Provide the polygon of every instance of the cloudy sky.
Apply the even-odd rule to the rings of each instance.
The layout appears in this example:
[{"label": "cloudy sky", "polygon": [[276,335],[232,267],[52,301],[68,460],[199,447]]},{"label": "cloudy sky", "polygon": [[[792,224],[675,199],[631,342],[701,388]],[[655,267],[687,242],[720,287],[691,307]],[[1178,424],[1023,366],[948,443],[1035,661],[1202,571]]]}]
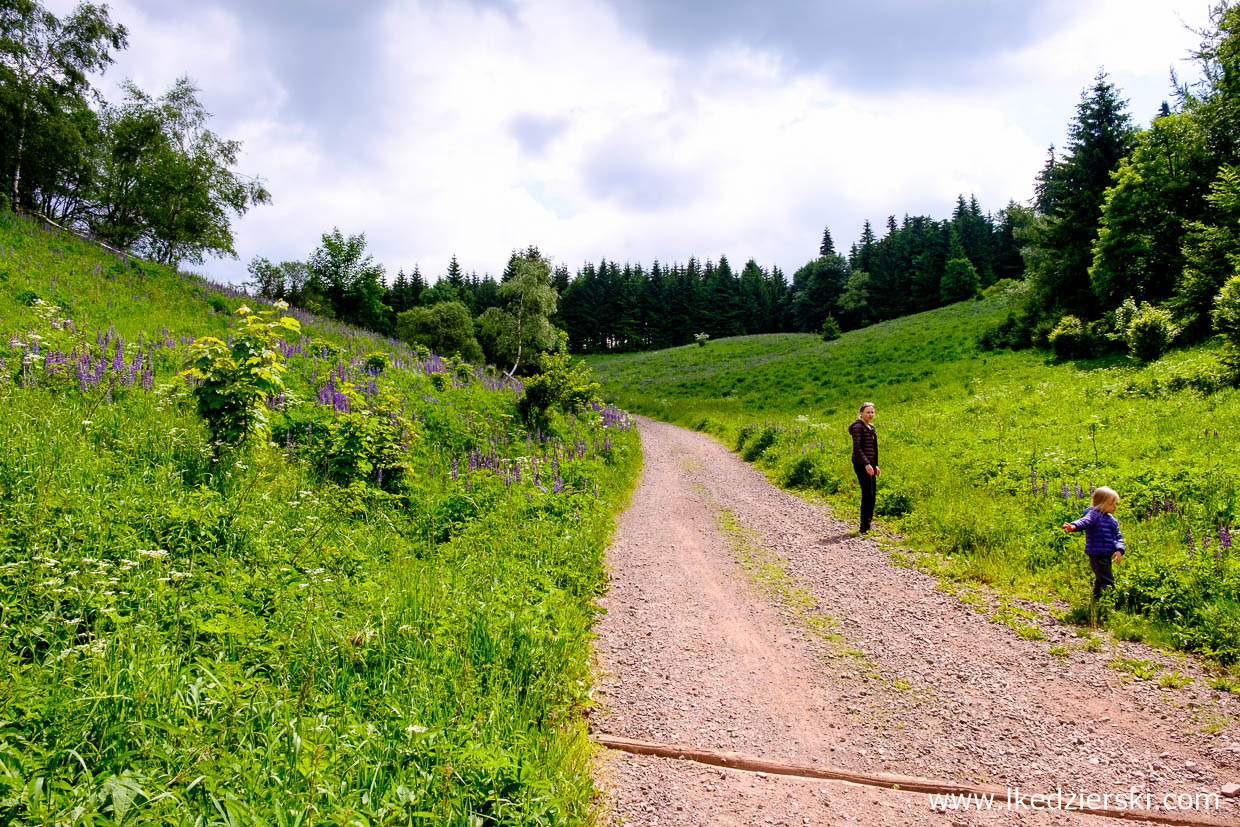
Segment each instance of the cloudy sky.
[{"label": "cloudy sky", "polygon": [[[975,194],[986,211],[1028,199],[1049,145],[1062,145],[1082,90],[1104,67],[1143,125],[1170,93],[1170,71],[1196,76],[1188,56],[1208,18],[1209,0],[685,0],[110,0],[111,15],[130,30],[130,47],[97,85],[113,100],[124,77],[156,95],[185,73],[198,84],[215,133],[244,141],[241,171],[263,177],[274,199],[234,224],[239,261],[216,260],[199,269],[221,280],[242,281],[250,258],[304,259],[331,227],[367,236],[368,248],[393,276],[400,267],[437,277],[455,252],[465,270],[498,274],[512,249],[532,244],[575,271],[584,260],[683,261],[690,256],[781,266],[789,274],[815,254],[825,224],[845,250],[868,218],[880,229],[889,214],[948,216],[958,194]],[[49,9],[63,15],[75,0],[45,0]]]}]

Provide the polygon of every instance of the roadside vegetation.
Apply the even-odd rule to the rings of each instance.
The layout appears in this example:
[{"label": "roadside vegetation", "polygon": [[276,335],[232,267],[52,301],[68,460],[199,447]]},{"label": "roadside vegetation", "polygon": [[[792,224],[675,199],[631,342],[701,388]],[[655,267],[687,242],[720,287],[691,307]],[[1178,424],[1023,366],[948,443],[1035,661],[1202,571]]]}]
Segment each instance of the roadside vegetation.
[{"label": "roadside vegetation", "polygon": [[113,255],[33,221],[0,214],[0,608],[0,824],[570,824],[588,820],[593,792],[583,711],[589,699],[589,635],[613,513],[627,494],[639,462],[638,440],[623,413],[596,403],[588,378],[562,354],[544,357],[532,399],[517,379],[243,296],[167,268]]},{"label": "roadside vegetation", "polygon": [[1061,523],[1081,516],[1093,486],[1108,484],[1122,495],[1118,516],[1130,550],[1117,570],[1115,601],[1092,618],[1124,637],[1187,649],[1225,666],[1240,660],[1240,558],[1232,545],[1240,483],[1240,394],[1227,379],[1210,380],[1219,364],[1217,340],[1145,363],[1119,354],[1093,361],[1056,362],[1040,351],[982,350],[977,341],[1020,297],[995,295],[849,332],[832,341],[796,334],[732,338],[657,352],[589,358],[607,393],[626,409],[714,434],[782,486],[821,495],[842,517],[854,519],[859,504],[846,429],[863,400],[877,404],[882,467],[877,510],[882,527],[904,537],[902,543],[925,552],[918,564],[948,578],[986,583],[1008,593],[1058,602],[1067,619],[1089,622],[1090,572],[1080,539],[1062,532]]}]

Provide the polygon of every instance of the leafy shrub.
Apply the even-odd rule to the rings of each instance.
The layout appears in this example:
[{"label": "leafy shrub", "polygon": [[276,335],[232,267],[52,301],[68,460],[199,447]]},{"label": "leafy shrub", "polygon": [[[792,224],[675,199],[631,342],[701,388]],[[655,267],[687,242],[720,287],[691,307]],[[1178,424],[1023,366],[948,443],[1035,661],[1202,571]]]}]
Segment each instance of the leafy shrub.
[{"label": "leafy shrub", "polygon": [[214,312],[220,314],[229,314],[229,309],[227,304],[221,296],[212,296],[208,303]]},{"label": "leafy shrub", "polygon": [[1138,307],[1133,298],[1127,298],[1122,304],[1113,311],[1113,321],[1114,335],[1121,340],[1125,340],[1129,329],[1138,312]]},{"label": "leafy shrub", "polygon": [[[187,375],[198,382],[193,389],[199,413],[207,424],[217,442],[236,445],[250,438],[265,438],[269,432],[265,399],[278,395],[283,389],[284,358],[276,346],[278,332],[300,333],[298,320],[288,317],[277,318],[273,310],[254,314],[243,304],[238,310],[240,321],[233,333],[231,346],[214,337],[199,337],[190,348]],[[287,309],[287,304],[278,302],[276,308]]]},{"label": "leafy shrub", "polygon": [[369,371],[376,372],[382,372],[388,367],[389,361],[387,354],[380,351],[370,353],[366,358],[365,366]]},{"label": "leafy shrub", "polygon": [[1164,353],[1178,333],[1169,311],[1143,303],[1129,323],[1125,332],[1125,338],[1130,354],[1141,361],[1153,361]]},{"label": "leafy shrub", "polygon": [[[743,427],[737,433],[734,444],[734,450],[738,452],[742,451],[746,443],[750,438],[758,433],[760,429],[758,426],[750,424]],[[701,428],[696,428],[696,430],[704,430]]]},{"label": "leafy shrub", "polygon": [[709,333],[701,332],[694,335],[694,340],[699,347],[703,347],[707,345],[710,339]]},{"label": "leafy shrub", "polygon": [[908,492],[891,486],[885,486],[879,488],[876,494],[875,515],[891,518],[896,518],[904,516],[913,510],[913,498]]},{"label": "leafy shrub", "polygon": [[1214,328],[1233,347],[1240,348],[1240,272],[1226,281],[1215,298],[1212,314]]},{"label": "leafy shrub", "polygon": [[540,356],[540,372],[523,380],[524,390],[518,402],[518,412],[524,421],[531,422],[545,420],[549,410],[556,408],[567,414],[598,402],[600,385],[592,380],[589,368],[580,360],[574,362],[567,346],[567,334],[561,332],[559,347],[553,352],[545,353]]},{"label": "leafy shrub", "polygon": [[19,292],[15,298],[18,303],[27,306],[33,306],[35,302],[39,300],[38,294],[31,290],[26,289]]},{"label": "leafy shrub", "polygon": [[452,376],[458,381],[462,383],[466,383],[474,378],[473,367],[469,363],[464,361],[458,356],[449,357],[448,364],[448,369]]},{"label": "leafy shrub", "polygon": [[1050,337],[1056,326],[1056,322],[1048,318],[1031,322],[1030,329],[1030,340],[1033,347],[1040,348],[1046,348],[1050,347]]},{"label": "leafy shrub", "polygon": [[1218,600],[1204,605],[1190,623],[1179,624],[1178,628],[1181,633],[1184,648],[1198,652],[1222,664],[1232,664],[1240,660],[1240,605],[1228,600]]},{"label": "leafy shrub", "polygon": [[1226,349],[1224,358],[1231,371],[1233,384],[1240,384],[1240,272],[1227,280],[1215,298],[1212,313],[1214,328],[1224,339]]},{"label": "leafy shrub", "polygon": [[1183,558],[1178,555],[1137,555],[1119,570],[1116,587],[1117,605],[1130,611],[1143,613],[1164,621],[1176,621],[1191,616],[1200,599],[1199,587],[1191,573],[1180,568]]},{"label": "leafy shrub", "polygon": [[308,352],[311,356],[328,361],[333,361],[339,359],[343,352],[343,349],[335,344],[316,337],[312,339],[308,348]]},{"label": "leafy shrub", "polygon": [[337,387],[350,401],[349,411],[340,413],[314,428],[309,451],[311,464],[324,478],[341,485],[367,483],[390,489],[404,477],[409,467],[405,459],[405,443],[414,436],[411,424],[401,413],[398,400],[389,392],[368,406],[364,397],[353,384],[343,383]]},{"label": "leafy shrub", "polygon": [[1115,351],[1127,348],[1123,339],[1116,331],[1114,313],[1105,313],[1103,317],[1092,321],[1087,326],[1087,331],[1091,345],[1091,355],[1100,355],[1108,351]]},{"label": "leafy shrub", "polygon": [[1031,347],[1030,330],[1020,322],[1015,313],[1008,313],[1002,320],[984,329],[978,340],[979,347],[985,350],[997,350],[1002,348],[1021,349]]},{"label": "leafy shrub", "polygon": [[825,341],[832,341],[838,339],[842,334],[841,329],[836,319],[829,314],[824,320],[820,329],[820,336]]},{"label": "leafy shrub", "polygon": [[718,435],[722,435],[727,432],[727,428],[723,423],[718,420],[708,416],[702,416],[690,423],[691,429],[700,432]]},{"label": "leafy shrub", "polygon": [[1068,314],[1063,316],[1049,333],[1047,339],[1049,345],[1057,358],[1061,360],[1085,357],[1089,355],[1092,343],[1085,324],[1082,320],[1072,314]]},{"label": "leafy shrub", "polygon": [[813,490],[828,494],[838,493],[841,483],[821,454],[807,453],[798,456],[783,469],[780,480],[783,487]]},{"label": "leafy shrub", "polygon": [[769,426],[761,429],[752,439],[748,440],[741,451],[742,458],[751,463],[764,453],[775,441],[777,434],[777,430]]},{"label": "leafy shrub", "polygon": [[981,292],[982,298],[994,298],[1002,296],[1015,296],[1027,291],[1027,283],[1023,281],[1019,281],[1008,278],[1003,278],[998,280],[993,284],[984,288]]},{"label": "leafy shrub", "polygon": [[1172,391],[1191,389],[1203,394],[1211,394],[1233,384],[1234,376],[1226,363],[1218,359],[1215,355],[1207,353],[1175,369],[1166,382],[1167,388]]}]

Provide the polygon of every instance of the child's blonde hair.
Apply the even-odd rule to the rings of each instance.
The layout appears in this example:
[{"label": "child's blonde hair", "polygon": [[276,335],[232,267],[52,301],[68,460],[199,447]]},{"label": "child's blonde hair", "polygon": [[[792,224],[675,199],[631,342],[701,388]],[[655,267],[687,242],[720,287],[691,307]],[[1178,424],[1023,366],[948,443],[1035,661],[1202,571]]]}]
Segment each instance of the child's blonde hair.
[{"label": "child's blonde hair", "polygon": [[1112,489],[1106,486],[1096,487],[1093,493],[1091,501],[1091,506],[1096,510],[1108,513],[1113,514],[1119,501],[1119,495]]}]

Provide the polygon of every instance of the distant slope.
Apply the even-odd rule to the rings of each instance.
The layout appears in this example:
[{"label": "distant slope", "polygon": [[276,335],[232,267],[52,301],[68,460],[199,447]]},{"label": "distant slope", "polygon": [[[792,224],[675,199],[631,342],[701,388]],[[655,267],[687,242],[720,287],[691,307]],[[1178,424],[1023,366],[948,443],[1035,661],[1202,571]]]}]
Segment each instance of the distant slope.
[{"label": "distant slope", "polygon": [[[984,302],[968,302],[864,328],[829,343],[811,334],[778,334],[737,337],[654,352],[591,357],[587,360],[608,392],[637,412],[684,423],[694,415],[724,417],[786,414],[792,412],[828,414],[854,406],[863,397],[880,396],[887,402],[902,402],[919,398],[931,387],[996,362],[994,355],[981,353],[975,343],[978,333],[1004,311],[1000,302],[994,299]],[[1003,361],[1026,365],[1036,357],[1026,354],[1004,354]]]},{"label": "distant slope", "polygon": [[1240,513],[1240,393],[1225,384],[1209,347],[1175,352],[1147,367],[1119,357],[1089,363],[1053,364],[1040,352],[982,352],[975,343],[981,330],[1005,311],[1001,299],[964,303],[854,331],[829,344],[807,334],[741,337],[651,353],[590,358],[606,392],[630,410],[712,432],[786,486],[815,490],[855,520],[856,500],[846,429],[862,401],[876,402],[882,455],[878,511],[888,528],[906,535],[912,545],[941,554],[920,563],[955,577],[984,581],[1023,593],[1082,602],[1092,581],[1078,538],[1066,536],[1059,525],[1082,515],[1092,485],[1112,485],[1122,497],[1119,515],[1131,552],[1118,568],[1118,603],[1126,611],[1112,621],[1121,632],[1195,650],[1227,664],[1240,659],[1240,556],[1229,543]]}]

